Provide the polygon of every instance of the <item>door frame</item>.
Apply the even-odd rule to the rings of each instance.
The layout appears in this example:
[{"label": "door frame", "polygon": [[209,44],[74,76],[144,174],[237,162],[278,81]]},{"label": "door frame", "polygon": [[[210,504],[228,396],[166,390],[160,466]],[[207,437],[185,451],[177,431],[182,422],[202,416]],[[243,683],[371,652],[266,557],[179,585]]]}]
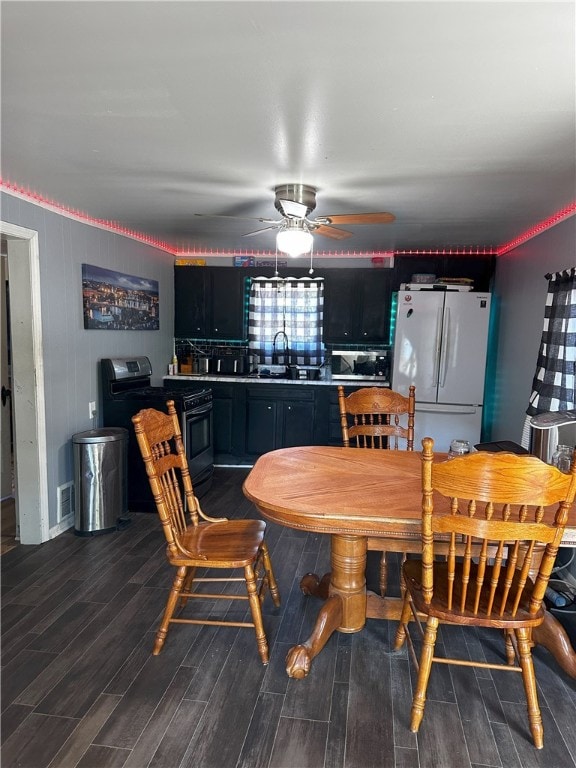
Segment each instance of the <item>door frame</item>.
[{"label": "door frame", "polygon": [[46,424],[40,278],[39,236],[37,231],[0,221],[0,234],[7,239],[8,271],[10,286],[10,316],[12,343],[12,398],[14,429],[14,459],[16,512],[21,544],[39,544],[50,539],[49,518]]}]

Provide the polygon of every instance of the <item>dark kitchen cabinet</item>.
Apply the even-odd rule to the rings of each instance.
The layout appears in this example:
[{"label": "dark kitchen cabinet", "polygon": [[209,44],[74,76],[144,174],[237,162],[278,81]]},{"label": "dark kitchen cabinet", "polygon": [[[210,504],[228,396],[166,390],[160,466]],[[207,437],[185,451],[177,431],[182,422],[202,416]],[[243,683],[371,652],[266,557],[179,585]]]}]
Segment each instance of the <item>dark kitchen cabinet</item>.
[{"label": "dark kitchen cabinet", "polygon": [[176,265],[174,275],[175,309],[175,337],[208,340],[244,340],[246,336],[245,309],[245,286],[246,276],[241,270],[223,267],[197,267]]},{"label": "dark kitchen cabinet", "polygon": [[278,448],[314,444],[314,418],[315,412],[314,389],[304,387],[296,392],[295,387],[283,388],[278,385],[265,386],[247,387],[246,410],[246,454],[251,455],[259,455]]},{"label": "dark kitchen cabinet", "polygon": [[212,390],[213,404],[213,428],[214,450],[215,456],[232,456],[234,453],[235,437],[234,410],[235,392],[234,385],[219,385],[211,382],[209,386]]},{"label": "dark kitchen cabinet", "polygon": [[412,274],[423,273],[435,274],[437,278],[468,278],[473,280],[473,290],[482,292],[491,290],[496,257],[490,254],[484,255],[465,255],[451,256],[447,255],[429,256],[412,256],[408,255],[396,256],[392,273],[392,290],[397,292],[402,284],[411,282]]},{"label": "dark kitchen cabinet", "polygon": [[392,278],[391,270],[384,269],[330,270],[325,279],[324,321],[323,334],[325,343],[336,343],[359,344],[364,343],[387,344],[389,339],[390,306]]}]

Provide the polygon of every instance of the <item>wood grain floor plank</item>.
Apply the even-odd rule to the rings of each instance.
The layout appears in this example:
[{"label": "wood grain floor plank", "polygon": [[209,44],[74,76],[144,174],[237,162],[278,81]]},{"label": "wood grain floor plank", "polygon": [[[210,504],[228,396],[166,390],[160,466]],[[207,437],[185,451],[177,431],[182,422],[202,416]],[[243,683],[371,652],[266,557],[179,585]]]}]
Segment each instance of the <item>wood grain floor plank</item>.
[{"label": "wood grain floor plank", "polygon": [[117,615],[117,622],[108,626],[108,631],[100,635],[97,643],[93,643],[38,705],[37,711],[46,714],[73,717],[82,717],[137,646],[143,634],[147,632],[163,604],[163,597],[154,590],[140,588],[133,598]]},{"label": "wood grain floor plank", "polygon": [[459,717],[459,712],[456,704],[432,700],[427,700],[424,716],[418,732],[418,748],[421,768],[470,768],[470,761],[462,723]]},{"label": "wood grain floor plank", "polygon": [[522,763],[517,752],[508,724],[496,722],[491,724],[498,750],[500,758],[500,764],[505,768],[522,768]]},{"label": "wood grain floor plank", "polygon": [[395,749],[395,768],[420,768],[418,749],[413,748],[397,747]]},{"label": "wood grain floor plank", "polygon": [[[49,666],[55,658],[55,654],[23,649],[2,671],[2,707],[5,708],[17,700],[19,696],[40,673]],[[16,703],[26,703],[20,701]]]},{"label": "wood grain floor plank", "polygon": [[153,755],[153,762],[164,761],[164,765],[179,765],[201,715],[205,707],[204,703],[187,701],[183,698],[193,673],[191,668],[180,667],[165,692],[133,746],[130,756],[126,761],[125,768],[143,768]]},{"label": "wood grain floor plank", "polygon": [[78,723],[66,741],[50,763],[49,768],[63,768],[63,766],[77,766],[89,748],[95,736],[108,718],[114,711],[120,700],[117,696],[100,695],[96,700],[85,716]]},{"label": "wood grain floor plank", "polygon": [[97,745],[91,745],[77,764],[77,768],[93,768],[96,766],[99,768],[122,768],[128,755],[126,750],[124,750]]},{"label": "wood grain floor plank", "polygon": [[344,768],[345,764],[348,721],[348,712],[349,682],[334,682],[333,686],[331,702],[324,768]]},{"label": "wood grain floor plank", "polygon": [[254,658],[255,641],[251,632],[240,631],[229,655],[220,658],[221,672],[213,687],[209,703],[200,723],[199,735],[191,742],[190,750],[182,764],[182,768],[197,768],[200,764],[204,768],[234,768],[239,758],[251,720],[258,693],[262,684],[265,667]]},{"label": "wood grain floor plank", "polygon": [[324,764],[328,727],[328,723],[287,717],[280,717],[275,744],[268,768],[321,768]]},{"label": "wood grain floor plank", "polygon": [[52,622],[56,616],[56,612],[63,612],[70,603],[77,589],[75,582],[66,581],[57,589],[53,590],[49,597],[37,606],[31,606],[27,613],[6,633],[3,639],[3,647],[9,650],[14,643],[18,643],[23,634],[30,632],[40,633],[45,628],[44,621],[48,616]]},{"label": "wood grain floor plank", "polygon": [[334,677],[334,681],[339,682],[348,683],[350,676],[351,660],[352,656],[353,634],[342,633],[338,633],[337,638],[337,650]]},{"label": "wood grain floor plank", "polygon": [[317,657],[313,660],[313,673],[301,680],[290,679],[286,693],[284,706],[282,712],[283,717],[315,720],[328,722],[330,715],[331,699],[338,644],[338,634],[333,634]]},{"label": "wood grain floor plank", "polygon": [[12,734],[33,711],[33,707],[17,704],[11,704],[3,711],[0,720],[0,743],[4,743]]},{"label": "wood grain floor plank", "polygon": [[487,717],[492,724],[497,723],[506,723],[506,719],[502,707],[502,705],[492,678],[477,678],[479,687],[486,710]]},{"label": "wood grain floor plank", "polygon": [[396,655],[390,659],[390,695],[392,700],[394,745],[414,751],[417,747],[417,736],[411,732],[409,727],[413,693],[410,672],[410,661],[405,654],[403,659]]},{"label": "wood grain floor plank", "polygon": [[[96,742],[107,746],[128,749],[133,748],[153,714],[172,686],[176,674],[187,651],[187,640],[182,636],[167,644],[159,656],[149,655],[146,661],[121,699],[114,716],[106,722],[96,737]],[[190,685],[190,671],[185,668],[181,673]],[[182,699],[186,688],[180,691]]]},{"label": "wood grain floor plank", "polygon": [[[141,744],[136,745],[132,755],[126,763],[125,768],[141,768],[146,764],[150,768],[167,768],[167,766],[180,766],[186,755],[190,740],[194,737],[199,722],[206,708],[205,702],[182,700],[175,713],[159,744],[152,754],[152,758],[149,763],[145,763],[147,741],[141,742],[142,750],[137,749]],[[146,740],[148,736],[146,732],[143,736]]]},{"label": "wood grain floor plank", "polygon": [[40,714],[32,713],[7,740],[2,747],[2,768],[46,768],[79,723],[74,718],[48,717]]},{"label": "wood grain floor plank", "polygon": [[283,695],[265,692],[259,694],[237,764],[236,768],[261,768],[269,764],[277,732],[278,724],[283,704]]},{"label": "wood grain floor plank", "polygon": [[28,644],[28,649],[57,653],[70,644],[74,639],[101,612],[101,607],[89,603],[75,601],[64,610],[60,616],[45,629],[39,633],[33,641]]},{"label": "wood grain floor plank", "polygon": [[29,611],[30,607],[23,603],[6,603],[2,612],[2,619],[1,634],[3,636],[17,624],[18,624]]},{"label": "wood grain floor plank", "polygon": [[76,636],[69,645],[62,648],[60,653],[56,656],[50,665],[32,681],[28,687],[18,698],[18,703],[36,706],[50,693],[56,684],[62,680],[93,644],[99,643],[99,638],[108,632],[108,628],[117,618],[119,612],[138,593],[138,587],[127,584],[114,602],[100,610],[89,624],[80,632]]},{"label": "wood grain floor plank", "polygon": [[286,670],[286,658],[291,647],[290,643],[280,643],[276,639],[271,649],[269,664],[266,669],[261,689],[262,692],[274,694],[284,695],[288,687],[289,679]]},{"label": "wood grain floor plank", "polygon": [[345,762],[346,768],[394,768],[394,736],[392,699],[390,693],[391,688],[390,657],[384,655],[382,651],[388,647],[388,629],[385,623],[371,620],[367,622],[363,631],[353,636],[352,657],[348,705],[346,756]]},{"label": "wood grain floor plank", "polygon": [[451,670],[455,693],[471,763],[484,761],[487,765],[498,765],[499,757],[479,684],[480,680],[476,676],[473,667],[453,666]]},{"label": "wood grain floor plank", "polygon": [[544,730],[544,748],[539,750],[534,748],[530,733],[526,708],[526,704],[517,704],[509,702],[503,702],[503,706],[512,738],[522,766],[535,766],[545,768],[556,766],[563,768],[576,768],[576,755],[571,755],[551,713],[547,707],[541,707],[541,711]]}]

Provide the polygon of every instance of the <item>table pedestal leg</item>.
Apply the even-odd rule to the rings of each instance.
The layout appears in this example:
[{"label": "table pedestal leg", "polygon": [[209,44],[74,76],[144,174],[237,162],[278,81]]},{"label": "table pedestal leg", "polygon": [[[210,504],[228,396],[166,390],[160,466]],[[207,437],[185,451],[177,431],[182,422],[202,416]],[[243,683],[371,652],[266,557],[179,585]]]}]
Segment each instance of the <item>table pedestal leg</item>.
[{"label": "table pedestal leg", "polygon": [[[331,540],[331,571],[328,598],[321,608],[311,635],[304,643],[294,647],[289,651],[286,662],[288,676],[301,679],[309,673],[312,660],[319,653],[335,630],[346,632],[357,632],[364,627],[366,616],[366,586],[365,577],[366,555],[366,537],[361,537],[333,534]],[[300,583],[303,591],[321,597],[325,596],[327,577],[320,580],[313,574],[307,574]]]},{"label": "table pedestal leg", "polygon": [[539,626],[532,629],[532,643],[544,646],[554,657],[561,668],[572,678],[576,678],[576,652],[572,646],[569,638],[563,627],[557,619],[548,611],[546,611],[543,623]]},{"label": "table pedestal leg", "polygon": [[[543,623],[539,626],[532,629],[531,637],[532,643],[544,646],[554,657],[561,668],[571,677],[576,678],[576,651],[572,646],[569,638],[562,625],[550,612],[546,610]],[[544,544],[537,544],[534,549],[529,576],[535,581],[545,549]]]}]

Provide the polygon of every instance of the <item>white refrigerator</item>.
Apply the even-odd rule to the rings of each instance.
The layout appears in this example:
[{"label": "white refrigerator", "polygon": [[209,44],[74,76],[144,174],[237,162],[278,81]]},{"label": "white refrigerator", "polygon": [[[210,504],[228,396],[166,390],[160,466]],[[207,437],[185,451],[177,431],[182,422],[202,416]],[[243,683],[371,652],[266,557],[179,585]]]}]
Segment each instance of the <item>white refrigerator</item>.
[{"label": "white refrigerator", "polygon": [[398,292],[391,385],[394,390],[406,395],[411,384],[416,386],[415,450],[420,450],[422,437],[429,436],[434,439],[436,451],[448,451],[451,439],[467,439],[473,445],[480,442],[491,297],[489,293],[446,290],[423,289],[419,290],[402,290]]}]

